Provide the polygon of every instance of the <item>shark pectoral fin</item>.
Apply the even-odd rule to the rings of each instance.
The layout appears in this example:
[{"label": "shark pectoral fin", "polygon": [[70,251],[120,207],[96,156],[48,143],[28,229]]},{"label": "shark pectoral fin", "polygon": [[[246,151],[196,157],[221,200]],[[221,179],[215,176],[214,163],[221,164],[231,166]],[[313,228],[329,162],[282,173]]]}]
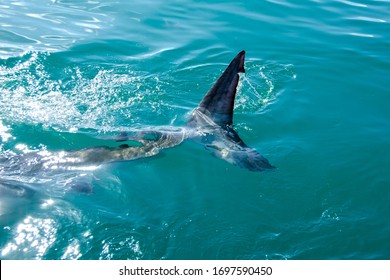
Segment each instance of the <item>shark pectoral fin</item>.
[{"label": "shark pectoral fin", "polygon": [[207,148],[212,148],[215,155],[220,158],[236,166],[247,169],[251,171],[264,171],[266,170],[275,169],[275,167],[271,165],[267,159],[260,154],[254,149],[250,148],[237,149],[221,148],[211,145],[207,145]]},{"label": "shark pectoral fin", "polygon": [[254,149],[252,148],[247,148],[241,151],[233,151],[231,155],[231,156],[234,160],[234,164],[241,167],[246,168],[251,171],[262,171],[274,169],[276,168],[270,164],[269,161]]}]

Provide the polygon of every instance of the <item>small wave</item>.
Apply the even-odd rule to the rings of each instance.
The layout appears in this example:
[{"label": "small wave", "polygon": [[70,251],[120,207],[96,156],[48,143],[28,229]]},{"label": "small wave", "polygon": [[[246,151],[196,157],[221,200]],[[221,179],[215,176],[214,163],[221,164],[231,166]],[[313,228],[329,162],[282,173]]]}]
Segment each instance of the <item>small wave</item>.
[{"label": "small wave", "polygon": [[348,17],[347,19],[366,22],[383,23],[385,23],[388,21],[378,18],[368,17],[362,16],[358,16],[356,17]]},{"label": "small wave", "polygon": [[345,4],[349,6],[358,7],[366,8],[367,6],[368,5],[356,2],[344,0],[339,0],[339,2]]},{"label": "small wave", "polygon": [[355,32],[351,32],[347,34],[349,35],[358,37],[373,38],[376,36],[372,34],[357,33]]}]

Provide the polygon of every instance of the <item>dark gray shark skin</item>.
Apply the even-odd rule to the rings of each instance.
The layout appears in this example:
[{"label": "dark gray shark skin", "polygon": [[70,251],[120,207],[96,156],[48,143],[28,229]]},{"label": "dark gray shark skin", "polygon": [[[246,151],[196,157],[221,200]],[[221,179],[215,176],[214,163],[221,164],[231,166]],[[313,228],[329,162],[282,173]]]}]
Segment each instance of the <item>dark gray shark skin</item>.
[{"label": "dark gray shark skin", "polygon": [[8,174],[12,171],[19,174],[32,175],[39,170],[72,170],[93,168],[103,163],[118,161],[131,160],[155,156],[162,150],[176,146],[190,138],[198,138],[203,145],[216,156],[234,165],[245,168],[251,171],[261,171],[275,168],[268,161],[254,149],[247,146],[232,127],[234,103],[240,73],[245,72],[244,67],[245,51],[241,51],[232,61],[217,81],[211,88],[197,107],[184,127],[157,127],[139,130],[128,133],[123,133],[115,139],[119,142],[129,141],[130,145],[126,143],[115,147],[102,146],[76,150],[50,151],[46,150],[26,152],[15,161],[15,157],[3,158],[3,163],[7,162],[0,170],[8,169]]},{"label": "dark gray shark skin", "polygon": [[188,126],[203,132],[202,140],[205,146],[216,156],[225,160],[230,163],[240,167],[246,168],[251,171],[261,171],[275,168],[260,154],[254,149],[247,146],[232,127],[233,121],[233,114],[234,104],[239,77],[239,73],[245,73],[244,67],[245,51],[241,51],[232,61],[217,81],[211,88],[205,96],[199,105],[193,112],[191,117],[187,124]]}]

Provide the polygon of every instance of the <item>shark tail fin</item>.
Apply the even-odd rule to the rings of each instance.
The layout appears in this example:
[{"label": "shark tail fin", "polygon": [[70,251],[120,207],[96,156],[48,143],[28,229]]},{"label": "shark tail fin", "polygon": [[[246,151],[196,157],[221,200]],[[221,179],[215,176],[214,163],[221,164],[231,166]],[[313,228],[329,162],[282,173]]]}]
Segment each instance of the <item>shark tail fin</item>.
[{"label": "shark tail fin", "polygon": [[238,85],[239,77],[238,73],[244,73],[245,71],[244,66],[245,52],[244,50],[239,53],[235,57],[213,86],[210,89],[198,106],[197,110],[209,117],[217,124],[221,126],[228,126],[232,124],[234,104],[237,85]]}]

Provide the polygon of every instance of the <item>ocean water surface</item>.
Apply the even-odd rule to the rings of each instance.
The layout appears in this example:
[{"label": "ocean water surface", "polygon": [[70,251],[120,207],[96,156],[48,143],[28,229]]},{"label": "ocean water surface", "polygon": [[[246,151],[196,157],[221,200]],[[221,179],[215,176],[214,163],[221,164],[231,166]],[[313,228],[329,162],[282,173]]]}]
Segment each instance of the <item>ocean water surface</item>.
[{"label": "ocean water surface", "polygon": [[[390,3],[386,0],[293,1],[289,0],[245,1],[146,1],[6,0],[0,2],[0,259],[390,259],[390,26]],[[128,130],[161,125],[184,126],[189,115],[235,55],[246,49],[246,73],[240,79],[235,107],[234,127],[244,141],[264,155],[278,169],[268,172],[251,172],[214,157],[196,142],[189,140],[152,158],[111,163],[83,169],[61,170],[41,168],[34,160],[20,161],[21,157],[30,151],[72,150],[96,146],[120,145],[107,138]]]}]

